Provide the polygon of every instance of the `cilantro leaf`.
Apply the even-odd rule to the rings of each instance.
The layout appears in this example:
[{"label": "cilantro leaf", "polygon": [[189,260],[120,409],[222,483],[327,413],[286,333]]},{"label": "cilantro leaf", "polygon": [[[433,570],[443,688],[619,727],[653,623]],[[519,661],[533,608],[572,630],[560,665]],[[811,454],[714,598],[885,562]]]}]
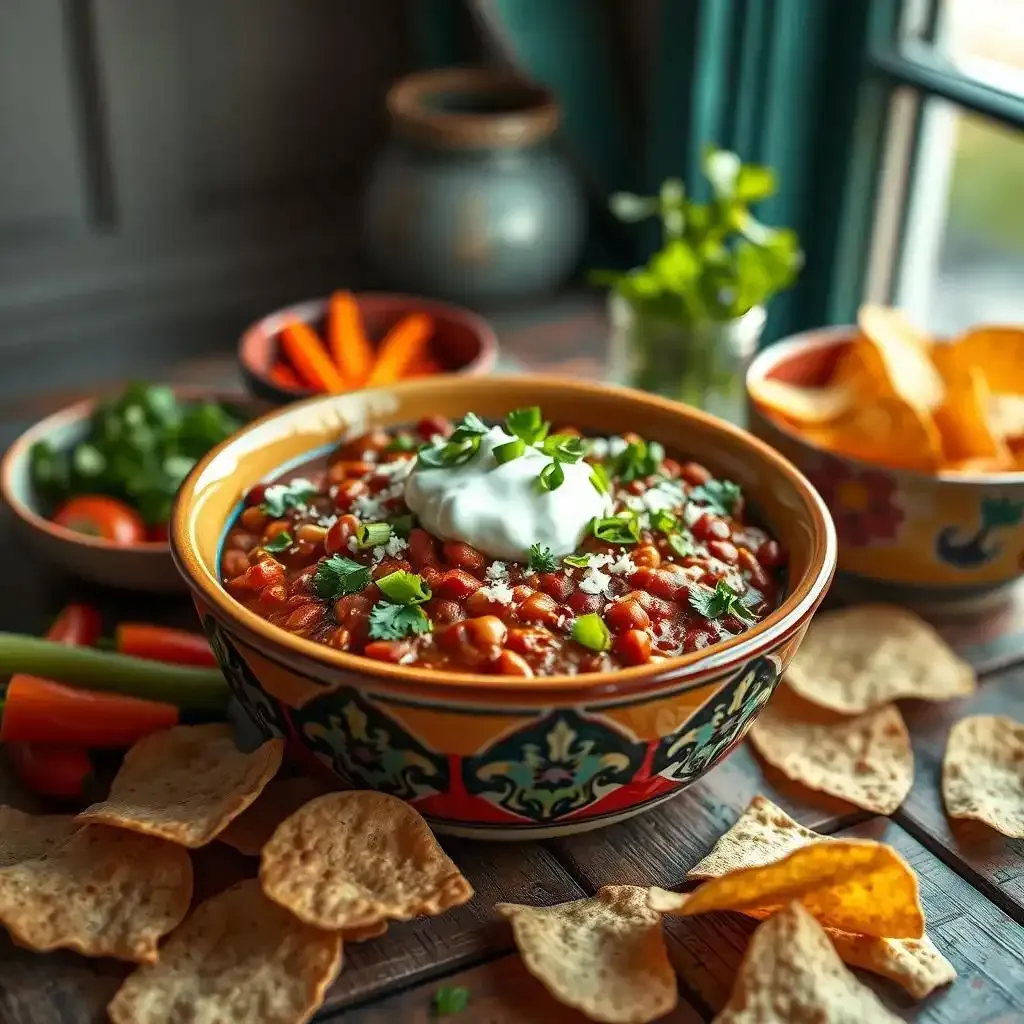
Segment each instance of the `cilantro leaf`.
[{"label": "cilantro leaf", "polygon": [[395,640],[432,631],[432,624],[420,605],[400,605],[382,601],[374,605],[369,615],[369,636],[374,639]]},{"label": "cilantro leaf", "polygon": [[304,505],[317,494],[316,488],[310,481],[302,479],[296,479],[287,484],[275,484],[267,487],[264,498],[263,507],[267,514],[274,518],[278,518],[284,515],[286,511]]},{"label": "cilantro leaf", "polygon": [[693,489],[689,496],[691,501],[708,505],[711,510],[720,515],[733,515],[737,505],[742,496],[741,488],[736,484],[727,480],[710,480]]},{"label": "cilantro leaf", "polygon": [[680,529],[679,531],[668,534],[667,541],[675,554],[682,558],[688,557],[694,554],[695,550],[695,543],[692,535],[687,529]]},{"label": "cilantro leaf", "polygon": [[635,544],[639,542],[641,529],[639,518],[635,512],[631,511],[614,516],[592,519],[590,526],[591,531],[595,537],[608,543],[623,544]]},{"label": "cilantro leaf", "polygon": [[263,549],[272,554],[281,553],[293,544],[293,538],[289,532],[286,530],[277,534],[263,545]]},{"label": "cilantro leaf", "polygon": [[553,553],[551,549],[547,547],[542,548],[538,543],[531,546],[529,553],[529,568],[537,572],[553,572],[558,570],[560,564],[558,559]]},{"label": "cilantro leaf", "polygon": [[325,600],[330,601],[347,594],[358,593],[370,584],[372,577],[370,567],[340,555],[333,555],[320,562],[315,571],[312,582],[312,587],[317,596]]},{"label": "cilantro leaf", "polygon": [[621,481],[626,483],[645,478],[659,472],[665,457],[664,447],[659,442],[638,440],[630,443],[613,461],[613,472]]},{"label": "cilantro leaf", "polygon": [[753,620],[753,615],[741,602],[739,593],[732,588],[723,580],[719,580],[714,589],[707,587],[691,587],[689,593],[690,605],[700,614],[711,621],[731,614],[748,621]]},{"label": "cilantro leaf", "polygon": [[435,1015],[440,1017],[457,1015],[467,1008],[470,1000],[470,993],[467,987],[459,986],[440,986],[434,994],[433,1001],[433,1011]]}]

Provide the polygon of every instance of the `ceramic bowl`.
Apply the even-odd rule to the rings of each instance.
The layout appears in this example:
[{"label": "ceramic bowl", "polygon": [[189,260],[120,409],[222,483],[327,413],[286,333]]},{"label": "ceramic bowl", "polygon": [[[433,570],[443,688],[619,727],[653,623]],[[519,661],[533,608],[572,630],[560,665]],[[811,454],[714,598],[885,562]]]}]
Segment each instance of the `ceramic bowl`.
[{"label": "ceramic bowl", "polygon": [[[378,338],[407,314],[416,311],[428,313],[434,321],[435,330],[431,340],[431,351],[448,373],[479,375],[492,371],[497,358],[498,344],[494,330],[486,320],[466,309],[450,304],[409,295],[381,293],[358,293],[356,299],[369,337]],[[277,337],[287,323],[297,320],[311,324],[322,335],[328,300],[321,298],[286,307],[262,318],[246,330],[239,343],[238,356],[242,374],[248,388],[255,397],[277,406],[312,396],[312,390],[282,387],[270,378],[269,373],[277,358]]]},{"label": "ceramic bowl", "polygon": [[[307,768],[348,786],[383,790],[410,801],[442,832],[491,838],[534,839],[607,825],[664,802],[707,772],[734,748],[771,695],[832,578],[836,547],[833,526],[817,493],[791,464],[751,435],[700,412],[638,392],[553,378],[518,376],[419,380],[386,389],[313,399],[278,410],[252,424],[199,462],[180,489],[171,524],[172,554],[188,582],[199,614],[236,696],[265,734],[288,737]],[[787,594],[782,606],[744,635],[680,658],[611,673],[514,680],[492,675],[432,672],[378,662],[318,645],[273,626],[235,601],[219,584],[217,556],[247,488],[369,426],[413,423],[428,413],[458,418],[469,410],[493,419],[534,403],[583,430],[606,434],[637,431],[739,483],[764,520],[791,553]]]},{"label": "ceramic bowl", "polygon": [[[837,589],[850,598],[893,602],[925,610],[944,610],[998,600],[1024,570],[1024,473],[991,474],[927,473],[889,468],[824,450],[785,425],[761,413],[751,401],[750,430],[792,461],[813,482],[833,515],[839,542]],[[857,334],[857,327],[843,326],[809,331],[778,342],[756,356],[749,369],[747,380],[772,378],[789,383],[813,386],[827,382],[838,359]]]},{"label": "ceramic bowl", "polygon": [[[58,449],[69,448],[84,437],[97,400],[90,399],[65,408],[36,423],[13,442],[0,463],[0,493],[4,503],[13,513],[21,534],[40,556],[57,567],[90,582],[121,589],[156,593],[185,591],[185,586],[175,567],[166,541],[146,542],[128,546],[118,546],[104,539],[76,532],[55,524],[42,513],[43,506],[32,485],[30,471],[30,450],[35,443],[46,439]],[[245,395],[213,393],[206,389],[182,388],[175,391],[180,399],[223,401],[248,411],[252,403]]]}]

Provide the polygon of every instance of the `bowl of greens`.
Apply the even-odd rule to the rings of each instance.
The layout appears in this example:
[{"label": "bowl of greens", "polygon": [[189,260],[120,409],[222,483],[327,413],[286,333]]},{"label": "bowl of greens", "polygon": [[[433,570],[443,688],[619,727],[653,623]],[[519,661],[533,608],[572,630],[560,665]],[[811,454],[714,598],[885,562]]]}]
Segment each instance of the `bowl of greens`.
[{"label": "bowl of greens", "polygon": [[12,444],[0,464],[0,493],[30,541],[51,562],[89,581],[139,591],[168,591],[181,589],[179,576],[172,563],[167,542],[167,524],[175,492],[196,461],[251,419],[251,402],[240,396],[227,396],[200,389],[174,389],[164,385],[133,383],[118,395],[82,402],[53,414],[33,426]]}]

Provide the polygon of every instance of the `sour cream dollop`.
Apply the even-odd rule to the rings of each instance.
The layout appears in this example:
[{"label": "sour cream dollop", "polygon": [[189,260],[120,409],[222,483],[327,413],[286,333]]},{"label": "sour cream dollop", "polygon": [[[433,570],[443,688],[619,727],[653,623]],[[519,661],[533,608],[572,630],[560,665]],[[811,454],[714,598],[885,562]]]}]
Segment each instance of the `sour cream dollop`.
[{"label": "sour cream dollop", "polygon": [[495,448],[514,439],[500,427],[493,427],[482,436],[477,453],[465,463],[452,467],[415,469],[406,480],[405,502],[428,532],[445,540],[462,541],[493,558],[526,562],[532,545],[548,548],[558,557],[575,552],[592,518],[608,515],[611,507],[608,497],[598,492],[590,479],[591,467],[583,462],[562,465],[565,481],[553,491],[544,491],[538,484],[539,473],[552,459],[536,448],[528,446],[522,456],[499,465],[493,454]]}]

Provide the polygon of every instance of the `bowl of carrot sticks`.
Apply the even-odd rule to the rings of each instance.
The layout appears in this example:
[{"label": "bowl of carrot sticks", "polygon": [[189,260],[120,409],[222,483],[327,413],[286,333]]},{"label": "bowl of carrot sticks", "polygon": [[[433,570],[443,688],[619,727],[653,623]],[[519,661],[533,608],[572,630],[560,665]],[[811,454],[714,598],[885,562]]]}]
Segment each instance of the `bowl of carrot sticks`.
[{"label": "bowl of carrot sticks", "polygon": [[259,320],[243,334],[239,347],[240,364],[247,386],[256,397],[280,405],[319,393],[341,393],[359,388],[385,386],[402,380],[444,373],[483,374],[493,369],[497,355],[497,337],[486,319],[457,306],[413,296],[381,293],[357,293],[341,290],[324,299],[316,299],[283,308]]}]

